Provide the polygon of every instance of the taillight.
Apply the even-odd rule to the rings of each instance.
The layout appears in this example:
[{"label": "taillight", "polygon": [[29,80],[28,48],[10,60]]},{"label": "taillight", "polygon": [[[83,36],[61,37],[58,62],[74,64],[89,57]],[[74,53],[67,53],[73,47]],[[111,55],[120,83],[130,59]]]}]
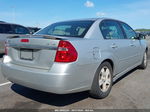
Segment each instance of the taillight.
[{"label": "taillight", "polygon": [[59,43],[58,48],[56,53],[55,62],[73,62],[77,60],[78,54],[76,50],[73,45],[69,42],[67,41],[62,41],[62,39]]},{"label": "taillight", "polygon": [[22,39],[19,41],[24,42],[29,42],[29,39]]}]

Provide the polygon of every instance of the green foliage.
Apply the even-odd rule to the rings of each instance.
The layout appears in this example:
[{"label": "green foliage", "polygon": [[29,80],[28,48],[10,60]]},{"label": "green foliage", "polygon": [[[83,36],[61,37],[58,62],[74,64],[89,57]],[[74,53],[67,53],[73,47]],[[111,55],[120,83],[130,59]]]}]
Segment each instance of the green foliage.
[{"label": "green foliage", "polygon": [[141,32],[146,31],[150,31],[150,29],[137,29],[134,31],[143,31]]}]

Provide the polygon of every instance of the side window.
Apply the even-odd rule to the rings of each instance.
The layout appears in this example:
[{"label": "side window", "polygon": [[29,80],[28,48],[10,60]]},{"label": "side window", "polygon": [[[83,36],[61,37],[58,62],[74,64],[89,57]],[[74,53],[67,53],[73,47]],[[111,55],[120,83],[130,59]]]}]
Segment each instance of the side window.
[{"label": "side window", "polygon": [[103,21],[100,25],[100,29],[102,33],[104,38],[107,39],[124,39],[124,36],[119,24],[117,23],[119,22],[108,20]]},{"label": "side window", "polygon": [[15,33],[16,34],[29,34],[29,30],[28,29],[21,26],[15,25],[12,26]]},{"label": "side window", "polygon": [[12,25],[6,24],[0,24],[0,33],[7,34],[12,34],[13,32],[11,26]]},{"label": "side window", "polygon": [[136,37],[136,34],[134,30],[128,25],[124,23],[121,23],[121,25],[127,37],[127,39],[133,39],[131,38]]}]

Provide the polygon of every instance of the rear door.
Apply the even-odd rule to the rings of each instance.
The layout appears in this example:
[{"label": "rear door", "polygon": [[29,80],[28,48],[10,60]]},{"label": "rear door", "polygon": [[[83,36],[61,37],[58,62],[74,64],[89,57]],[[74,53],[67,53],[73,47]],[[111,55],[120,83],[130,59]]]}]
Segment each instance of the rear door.
[{"label": "rear door", "polygon": [[126,37],[118,22],[113,20],[104,20],[101,24],[101,30],[106,42],[109,47],[110,52],[109,50],[110,53],[111,51],[116,61],[116,66],[115,64],[116,70],[116,72],[117,74],[123,71],[128,68],[128,67],[132,65],[131,64],[132,58],[131,58],[133,54],[130,44],[130,42]]},{"label": "rear door", "polygon": [[130,51],[131,57],[130,58],[131,62],[130,62],[132,66],[136,64],[140,61],[140,52],[141,48],[140,41],[138,39],[134,39],[136,38],[136,34],[134,30],[128,25],[125,23],[121,22],[121,25],[125,33],[127,40],[128,41],[130,42],[129,47],[130,45],[130,49],[131,53]]}]

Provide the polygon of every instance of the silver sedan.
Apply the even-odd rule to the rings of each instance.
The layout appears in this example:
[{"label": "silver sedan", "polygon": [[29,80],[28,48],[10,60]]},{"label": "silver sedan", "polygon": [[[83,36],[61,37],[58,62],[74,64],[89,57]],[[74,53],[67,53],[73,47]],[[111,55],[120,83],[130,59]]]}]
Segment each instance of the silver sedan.
[{"label": "silver sedan", "polygon": [[4,57],[2,65],[2,72],[5,77],[12,82],[31,88],[43,91],[60,94],[64,94],[77,92],[89,90],[92,97],[99,98],[104,98],[108,96],[111,90],[114,81],[129,71],[138,66],[144,70],[147,66],[147,56],[148,48],[146,42],[140,34],[136,34],[134,30],[127,24],[121,21],[112,19],[104,18],[97,18],[95,19],[74,20],[68,21],[58,22],[51,25],[37,32],[36,34],[29,36],[11,39],[7,40],[5,51],[6,55]]}]

